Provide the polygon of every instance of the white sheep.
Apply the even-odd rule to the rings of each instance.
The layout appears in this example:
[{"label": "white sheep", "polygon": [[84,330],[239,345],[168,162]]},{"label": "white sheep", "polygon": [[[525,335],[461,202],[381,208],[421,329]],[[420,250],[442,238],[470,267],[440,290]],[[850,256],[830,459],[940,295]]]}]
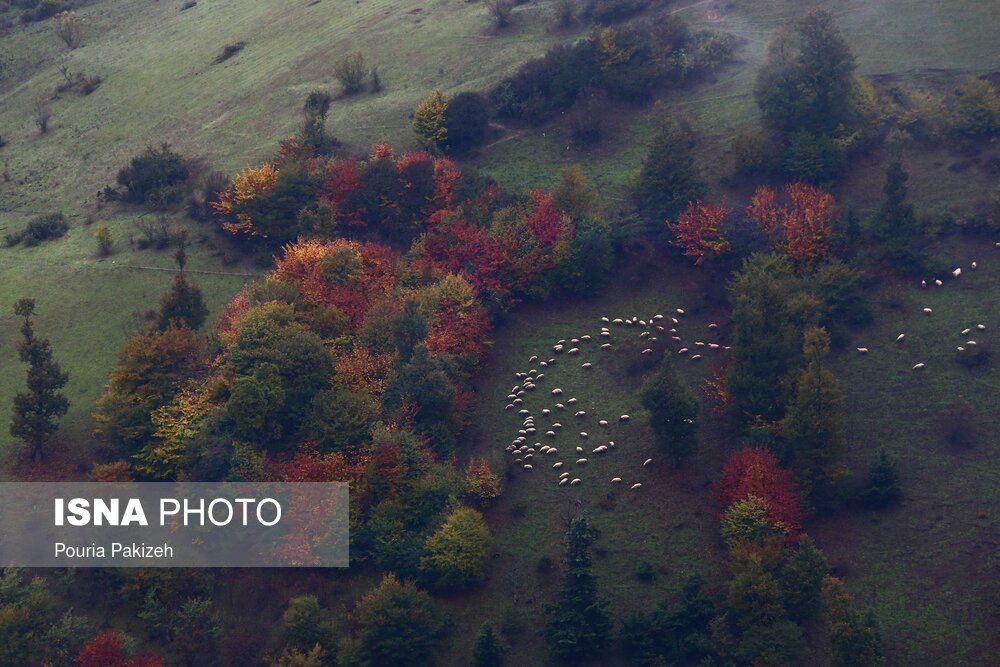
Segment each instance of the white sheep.
[{"label": "white sheep", "polygon": [[587,362],[583,364],[582,363],[581,368],[585,370],[589,370],[593,367],[592,363],[588,362]]},{"label": "white sheep", "polygon": [[571,474],[567,471],[561,472],[559,478],[561,479],[569,476]]},{"label": "white sheep", "polygon": [[642,484],[640,483],[636,483],[631,486],[632,491],[633,490],[636,490],[642,488]]},{"label": "white sheep", "polygon": [[924,307],[926,308],[923,308],[923,313],[928,314],[932,314],[932,309],[928,307]]},{"label": "white sheep", "polygon": [[536,381],[540,381],[540,380],[544,379],[545,375],[543,373],[539,373],[535,378]]},{"label": "white sheep", "polygon": [[719,328],[718,327],[717,323],[710,323],[707,327],[711,330],[715,330]]},{"label": "white sheep", "polygon": [[570,482],[568,478],[562,478],[558,483],[559,486],[563,486]]},{"label": "white sheep", "polygon": [[652,463],[653,459],[649,458],[643,462],[642,467],[645,467]]},{"label": "white sheep", "polygon": [[606,426],[608,425],[608,421],[606,420],[599,420],[599,425],[602,426]]},{"label": "white sheep", "polygon": [[986,330],[986,326],[983,324],[977,324],[976,327],[976,329],[980,331],[984,331]]},{"label": "white sheep", "polygon": [[573,405],[573,404],[577,403],[578,399],[576,399],[575,397],[573,398],[568,399],[567,404]]},{"label": "white sheep", "polygon": [[970,267],[973,271],[974,270],[978,268],[978,265],[976,261],[972,261]]},{"label": "white sheep", "polygon": [[575,449],[577,453],[583,453],[584,451],[583,447],[579,446],[578,445]]},{"label": "white sheep", "polygon": [[608,446],[613,449],[616,448],[616,445],[614,441],[609,441]]},{"label": "white sheep", "polygon": [[534,363],[538,359],[537,355],[534,355],[529,358],[528,363]]},{"label": "white sheep", "polygon": [[608,350],[612,348],[612,345],[609,343],[605,343],[600,346],[602,350]]},{"label": "white sheep", "polygon": [[551,414],[551,410],[547,408],[543,408],[541,412],[541,413],[543,416],[547,416]]},{"label": "white sheep", "polygon": [[554,447],[550,447],[547,452],[547,455],[552,455],[558,453],[558,449]]},{"label": "white sheep", "polygon": [[515,408],[515,406],[512,402],[511,404],[507,404],[504,409],[505,411],[509,411]]},{"label": "white sheep", "polygon": [[700,347],[705,347],[705,342],[701,341],[696,341],[695,344],[695,346]]},{"label": "white sheep", "polygon": [[937,287],[943,286],[943,281],[942,281],[939,279],[934,279],[936,280],[934,282]]},{"label": "white sheep", "polygon": [[531,414],[530,413],[530,411],[526,409],[523,409],[519,410],[519,415],[523,415],[522,416]]},{"label": "white sheep", "polygon": [[564,464],[560,461],[553,464],[552,467],[554,469],[558,469],[562,468]]},{"label": "white sheep", "polygon": [[964,344],[968,347],[973,347],[977,345],[977,342],[974,340],[969,340]]},{"label": "white sheep", "polygon": [[628,414],[624,414],[619,417],[619,421],[622,422],[627,422],[630,420],[630,416]]},{"label": "white sheep", "polygon": [[582,481],[578,478],[574,478],[569,484],[575,486],[580,484],[581,482]]},{"label": "white sheep", "polygon": [[617,318],[613,320],[613,323],[620,325],[623,324],[623,320],[621,318]]},{"label": "white sheep", "polygon": [[962,353],[963,353],[967,350],[965,349],[967,348],[960,346],[956,348],[957,352]]},{"label": "white sheep", "polygon": [[925,364],[922,362],[916,364],[912,367],[914,371],[915,370],[921,370],[925,369]]},{"label": "white sheep", "polygon": [[672,340],[678,344],[682,342],[682,339],[678,336],[674,335],[676,336],[671,336]]},{"label": "white sheep", "polygon": [[589,461],[585,458],[581,458],[576,461],[576,464],[581,465],[585,465]]},{"label": "white sheep", "polygon": [[677,308],[675,312],[679,315],[683,315],[682,316],[686,313],[685,312],[683,309]]},{"label": "white sheep", "polygon": [[580,343],[580,339],[576,338],[574,338],[570,340],[570,344],[575,345],[579,344]]},{"label": "white sheep", "polygon": [[556,433],[552,430],[548,430],[550,431],[546,431],[545,435],[548,437],[552,438],[556,437]]},{"label": "white sheep", "polygon": [[716,343],[709,343],[708,346],[711,349],[719,349],[720,347],[720,345]]},{"label": "white sheep", "polygon": [[604,323],[610,323],[611,320],[606,316],[605,316],[601,318],[601,321]]},{"label": "white sheep", "polygon": [[601,333],[600,331],[600,336],[606,338],[611,336],[611,333],[607,331],[602,331]]},{"label": "white sheep", "polygon": [[579,338],[583,342],[588,342],[592,340],[592,337],[589,335],[584,335]]},{"label": "white sheep", "polygon": [[695,361],[701,360],[702,356],[699,354],[695,354],[691,356],[691,358],[694,362]]},{"label": "white sheep", "polygon": [[529,471],[533,470],[533,466],[530,464],[524,464],[523,467],[524,470]]},{"label": "white sheep", "polygon": [[606,445],[602,445],[595,448],[592,451],[592,453],[599,454],[604,452],[608,449]]},{"label": "white sheep", "polygon": [[679,324],[679,320],[676,318],[672,317],[670,318],[672,323],[672,324],[677,325]]},{"label": "white sheep", "polygon": [[927,287],[927,283],[926,280],[922,280],[921,282],[921,286],[922,288],[926,288]]},{"label": "white sheep", "polygon": [[581,432],[580,431],[579,436],[581,439],[588,439],[589,437],[588,433],[586,432]]},{"label": "white sheep", "polygon": [[896,341],[898,343],[903,341],[905,337],[905,333],[901,333],[897,336]]},{"label": "white sheep", "polygon": [[586,417],[587,413],[581,410],[576,412],[574,416],[579,418]]},{"label": "white sheep", "polygon": [[572,355],[580,354],[579,353],[579,348],[575,348],[570,349],[567,354]]},{"label": "white sheep", "polygon": [[550,393],[554,396],[558,396],[562,394],[563,390],[562,389],[557,387],[557,388],[552,389]]},{"label": "white sheep", "polygon": [[619,477],[615,477],[611,479],[611,483],[615,484],[619,484],[622,483],[622,479]]},{"label": "white sheep", "polygon": [[558,344],[554,346],[553,347],[553,351],[557,353],[562,352],[563,348],[564,349],[563,345],[558,345]]},{"label": "white sheep", "polygon": [[642,331],[644,332],[640,333],[640,338],[646,338],[650,336],[651,334],[651,332],[647,331]]},{"label": "white sheep", "polygon": [[856,347],[857,351],[862,354],[867,354],[870,350],[866,347]]},{"label": "white sheep", "polygon": [[677,351],[678,356],[679,355],[683,355],[688,353],[689,349],[685,347],[681,348]]},{"label": "white sheep", "polygon": [[652,353],[652,349],[648,348],[647,348],[643,350],[642,349],[641,354],[646,355],[648,355]]},{"label": "white sheep", "polygon": [[556,402],[555,407],[561,410],[563,410],[565,409],[565,405],[561,403],[557,403]]},{"label": "white sheep", "polygon": [[962,272],[961,268],[957,268],[952,271],[952,275],[956,278],[960,277]]},{"label": "white sheep", "polygon": [[963,329],[961,333],[964,337],[965,336],[969,335],[972,331],[972,329],[970,328],[965,328],[967,329]]},{"label": "white sheep", "polygon": [[541,367],[546,368],[548,365],[549,364],[545,361],[540,361],[539,364]]},{"label": "white sheep", "polygon": [[552,429],[555,430],[561,430],[563,427],[562,423],[556,422],[552,424]]}]

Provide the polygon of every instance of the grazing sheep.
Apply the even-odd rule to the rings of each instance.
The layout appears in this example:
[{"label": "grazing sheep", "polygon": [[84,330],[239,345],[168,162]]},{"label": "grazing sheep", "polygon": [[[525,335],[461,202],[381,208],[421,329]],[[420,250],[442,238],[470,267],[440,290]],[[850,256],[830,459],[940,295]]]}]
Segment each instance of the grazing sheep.
[{"label": "grazing sheep", "polygon": [[508,445],[505,449],[505,451],[509,453],[514,451],[515,449],[514,445]]},{"label": "grazing sheep", "polygon": [[564,349],[563,345],[556,345],[552,348],[554,352],[559,353]]},{"label": "grazing sheep", "polygon": [[530,464],[524,464],[523,467],[524,470],[529,472],[533,470],[533,466]]},{"label": "grazing sheep", "polygon": [[586,417],[587,413],[581,410],[576,412],[574,416],[579,418],[580,417]]},{"label": "grazing sheep", "polygon": [[976,329],[980,331],[984,331],[986,330],[986,326],[983,324],[977,324],[976,327]]},{"label": "grazing sheep", "polygon": [[558,451],[558,449],[554,447],[550,447],[547,452],[547,456],[548,455],[556,454]]},{"label": "grazing sheep", "polygon": [[655,321],[659,321],[665,318],[664,317],[662,314],[655,314],[652,319]]},{"label": "grazing sheep", "polygon": [[539,364],[542,368],[546,368],[548,365],[549,364],[545,361],[543,361],[539,362]]},{"label": "grazing sheep", "polygon": [[615,442],[613,441],[609,441],[609,443],[608,443],[610,448],[616,448]]},{"label": "grazing sheep", "polygon": [[611,320],[606,316],[605,316],[601,318],[601,321],[604,323],[610,323]]},{"label": "grazing sheep", "polygon": [[579,338],[583,342],[588,342],[592,340],[592,339],[590,335],[584,335]]},{"label": "grazing sheep", "polygon": [[556,402],[555,407],[562,410],[563,409],[565,409],[565,405],[561,403],[557,403]]},{"label": "grazing sheep", "polygon": [[681,343],[683,341],[682,340],[678,335],[677,337],[676,335],[671,337],[673,341],[677,343]]},{"label": "grazing sheep", "polygon": [[608,425],[608,421],[606,420],[600,420],[599,423],[600,426],[606,426]]},{"label": "grazing sheep", "polygon": [[686,312],[682,309],[678,308],[674,311],[679,315],[682,315],[682,317],[685,313]]},{"label": "grazing sheep", "polygon": [[509,411],[515,408],[515,406],[512,402],[511,404],[507,404],[504,409],[505,411]]},{"label": "grazing sheep", "polygon": [[567,403],[571,405],[577,403],[577,399],[575,397],[573,398],[568,399]]},{"label": "grazing sheep", "polygon": [[582,481],[578,478],[574,478],[569,484],[575,486],[580,484],[581,482]]},{"label": "grazing sheep", "polygon": [[555,364],[556,362],[557,361],[553,358],[551,358],[548,360],[548,364],[551,365]]},{"label": "grazing sheep", "polygon": [[960,277],[962,272],[961,268],[957,268],[952,271],[952,275],[956,278]]},{"label": "grazing sheep", "polygon": [[969,335],[972,331],[972,329],[970,328],[965,328],[967,329],[963,329],[961,333],[964,337],[965,336]]},{"label": "grazing sheep", "polygon": [[971,269],[974,270],[978,268],[978,265],[976,261],[973,261],[970,266]]},{"label": "grazing sheep", "polygon": [[559,486],[563,486],[567,484],[569,481],[569,479],[567,478],[562,478],[558,483]]},{"label": "grazing sheep", "polygon": [[642,484],[640,483],[636,483],[631,486],[632,491],[633,490],[636,490],[642,488]]},{"label": "grazing sheep", "polygon": [[859,353],[863,354],[867,354],[870,350],[866,347],[859,347],[857,348],[856,348]]},{"label": "grazing sheep", "polygon": [[652,353],[652,349],[648,348],[642,350],[640,354],[647,355]]},{"label": "grazing sheep", "polygon": [[559,430],[563,428],[563,426],[561,423],[555,422],[557,423],[553,423],[552,428],[554,430]]},{"label": "grazing sheep", "polygon": [[556,437],[556,433],[554,431],[550,430],[548,431],[546,431],[545,435],[548,437],[552,438]]},{"label": "grazing sheep", "polygon": [[932,314],[932,309],[928,307],[924,307],[926,308],[923,308],[923,312],[926,314]]},{"label": "grazing sheep", "polygon": [[564,464],[560,461],[553,464],[552,467],[554,469],[558,469],[562,468]]},{"label": "grazing sheep", "polygon": [[934,282],[937,287],[943,286],[943,281],[942,281],[939,279],[934,279],[936,280]]},{"label": "grazing sheep", "polygon": [[567,354],[572,355],[580,354],[579,353],[579,349],[577,348],[573,348],[569,350]]},{"label": "grazing sheep", "polygon": [[709,343],[708,346],[711,349],[719,349],[720,347],[720,345],[716,343]]},{"label": "grazing sheep", "polygon": [[529,364],[534,363],[538,359],[537,355],[534,355],[530,357],[528,361]]},{"label": "grazing sheep", "polygon": [[588,362],[587,362],[583,364],[582,363],[581,368],[585,370],[588,370],[592,368],[592,363]]},{"label": "grazing sheep", "polygon": [[544,379],[545,375],[543,373],[539,373],[535,378],[536,382],[537,381]]},{"label": "grazing sheep", "polygon": [[585,465],[589,461],[585,458],[581,458],[576,461],[576,464],[581,465]]},{"label": "grazing sheep", "polygon": [[584,451],[583,447],[577,446],[575,449],[577,453],[583,453]]},{"label": "grazing sheep", "polygon": [[656,329],[661,332],[666,331],[665,327],[658,325],[657,324]]},{"label": "grazing sheep", "polygon": [[561,340],[557,341],[557,344],[564,344],[566,343],[566,339],[559,339]]},{"label": "grazing sheep", "polygon": [[962,353],[963,353],[967,350],[965,349],[967,348],[960,346],[956,348],[957,352]]},{"label": "grazing sheep", "polygon": [[677,325],[679,324],[679,320],[676,318],[672,317],[670,318],[673,325]]},{"label": "grazing sheep", "polygon": [[705,342],[701,341],[696,341],[695,344],[695,346],[699,347],[703,347],[706,345]]},{"label": "grazing sheep", "polygon": [[580,343],[580,339],[576,338],[574,338],[570,340],[570,344],[575,345],[579,344]]},{"label": "grazing sheep", "polygon": [[652,334],[648,331],[642,331],[644,332],[640,333],[640,338],[646,338],[650,336]]},{"label": "grazing sheep", "polygon": [[613,320],[613,323],[620,325],[623,324],[623,320],[621,318],[617,318]]},{"label": "grazing sheep", "polygon": [[587,432],[580,432],[579,435],[580,438],[585,439],[589,438],[589,436]]},{"label": "grazing sheep", "polygon": [[916,364],[912,367],[914,371],[915,370],[921,370],[925,369],[925,364],[922,362]]},{"label": "grazing sheep", "polygon": [[622,479],[620,477],[616,477],[611,479],[611,483],[616,484],[622,483]]},{"label": "grazing sheep", "polygon": [[970,340],[965,343],[965,345],[968,347],[973,347],[977,345],[976,341],[974,340]]},{"label": "grazing sheep", "polygon": [[926,288],[927,287],[927,283],[926,280],[922,280],[921,282],[921,286],[922,288]]},{"label": "grazing sheep", "polygon": [[645,467],[652,463],[653,460],[650,457],[643,462],[642,467]]},{"label": "grazing sheep", "polygon": [[677,352],[678,355],[688,354],[689,350],[688,348],[684,347],[685,348],[680,348]]},{"label": "grazing sheep", "polygon": [[606,338],[611,336],[611,333],[606,331],[602,331],[601,333],[600,331],[600,336]]},{"label": "grazing sheep", "polygon": [[715,323],[711,323],[707,326],[710,330],[714,330],[718,329],[718,325]]},{"label": "grazing sheep", "polygon": [[901,333],[897,336],[896,341],[897,343],[903,341],[905,337],[905,333]]},{"label": "grazing sheep", "polygon": [[601,445],[591,451],[598,454],[605,452],[609,448],[605,445]]},{"label": "grazing sheep", "polygon": [[547,416],[551,414],[551,410],[547,408],[543,408],[541,412],[541,413],[543,416]]},{"label": "grazing sheep", "polygon": [[619,421],[625,423],[623,422],[627,422],[630,420],[630,416],[628,414],[624,414],[619,417]]},{"label": "grazing sheep", "polygon": [[519,415],[525,416],[530,414],[530,411],[526,409],[522,409],[520,410],[519,411]]},{"label": "grazing sheep", "polygon": [[515,398],[513,402],[514,406],[523,404],[523,399],[519,398]]},{"label": "grazing sheep", "polygon": [[561,472],[559,478],[561,479],[569,476],[571,474],[567,471]]},{"label": "grazing sheep", "polygon": [[520,435],[524,435],[525,436],[527,435],[527,431],[523,429],[522,429],[518,431],[519,436]]},{"label": "grazing sheep", "polygon": [[563,390],[562,389],[557,387],[557,388],[552,389],[550,393],[554,396],[558,396],[562,394]]},{"label": "grazing sheep", "polygon": [[526,429],[526,434],[531,435],[531,434],[535,434],[537,432],[536,428],[532,427],[530,427]]},{"label": "grazing sheep", "polygon": [[602,350],[606,350],[611,349],[612,345],[609,343],[605,343],[600,346]]},{"label": "grazing sheep", "polygon": [[691,356],[691,358],[694,362],[695,361],[699,360],[703,357],[699,354],[696,354]]}]

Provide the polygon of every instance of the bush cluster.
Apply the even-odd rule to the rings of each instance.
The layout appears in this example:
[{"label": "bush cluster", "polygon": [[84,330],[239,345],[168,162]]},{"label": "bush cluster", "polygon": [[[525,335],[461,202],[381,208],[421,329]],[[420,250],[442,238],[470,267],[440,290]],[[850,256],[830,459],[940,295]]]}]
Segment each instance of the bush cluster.
[{"label": "bush cluster", "polygon": [[9,247],[15,246],[21,243],[27,247],[32,247],[40,244],[45,241],[62,237],[68,230],[68,225],[62,212],[37,217],[28,223],[27,227],[22,232],[5,235],[4,242]]}]

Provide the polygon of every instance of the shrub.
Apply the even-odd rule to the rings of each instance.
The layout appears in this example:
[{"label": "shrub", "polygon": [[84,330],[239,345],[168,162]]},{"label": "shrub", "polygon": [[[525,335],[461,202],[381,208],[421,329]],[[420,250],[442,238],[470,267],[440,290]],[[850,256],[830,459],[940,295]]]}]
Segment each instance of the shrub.
[{"label": "shrub", "polygon": [[33,107],[33,118],[35,123],[39,130],[39,134],[46,134],[48,130],[48,124],[51,117],[51,108],[46,100],[38,100]]},{"label": "shrub", "polygon": [[56,35],[71,49],[75,49],[82,45],[82,29],[76,13],[72,11],[64,11],[53,17],[53,25]]},{"label": "shrub", "polygon": [[372,93],[376,93],[382,90],[383,86],[380,75],[378,71],[378,67],[372,67],[370,75],[370,90]]},{"label": "shrub", "polygon": [[491,22],[497,30],[502,30],[508,27],[513,21],[513,10],[515,6],[514,0],[488,0],[487,5],[487,9]]},{"label": "shrub", "polygon": [[867,506],[873,508],[883,508],[898,505],[902,498],[902,492],[898,470],[895,464],[884,450],[880,449],[868,467],[868,483],[862,494],[862,499]]},{"label": "shrub", "polygon": [[246,45],[245,41],[241,41],[225,45],[219,55],[213,61],[214,64],[220,64],[231,58],[244,49]]},{"label": "shrub", "polygon": [[182,4],[179,11],[185,11],[194,7],[197,6],[197,0],[188,0]]},{"label": "shrub", "polygon": [[971,137],[987,136],[996,133],[1000,128],[1000,97],[993,85],[989,81],[982,79],[973,79],[962,85],[956,92],[956,119],[954,128],[959,134]]},{"label": "shrub", "polygon": [[32,247],[40,244],[45,241],[62,237],[68,231],[68,225],[62,212],[37,217],[30,221],[23,232],[16,234],[10,234],[5,237],[6,245],[13,246],[22,243],[27,247]]},{"label": "shrub", "polygon": [[355,52],[347,55],[336,62],[333,69],[334,74],[343,87],[344,93],[348,95],[353,95],[361,91],[364,86],[364,79],[368,72],[363,55],[359,52]]},{"label": "shrub", "polygon": [[457,95],[447,102],[444,112],[444,127],[446,134],[448,151],[457,152],[464,152],[480,144],[485,139],[490,118],[490,113],[487,101],[482,94],[475,92],[464,92]]},{"label": "shrub", "polygon": [[180,155],[170,149],[169,144],[162,144],[160,148],[148,147],[144,153],[132,159],[129,165],[121,169],[117,176],[117,183],[126,188],[125,201],[157,207],[165,206],[177,201],[183,193],[182,187],[188,178],[188,169]]},{"label": "shrub", "polygon": [[142,235],[140,239],[135,243],[140,250],[150,247],[157,249],[162,249],[169,245],[171,234],[169,220],[163,216],[158,216],[154,218],[140,218],[136,220],[135,226]]},{"label": "shrub", "polygon": [[553,11],[556,24],[559,27],[566,28],[573,24],[575,20],[575,0],[556,0],[553,7]]},{"label": "shrub", "polygon": [[113,251],[113,238],[109,227],[105,224],[101,224],[96,229],[94,235],[98,249],[98,256],[103,258],[109,256]]},{"label": "shrub", "polygon": [[61,13],[72,9],[71,3],[64,0],[41,0],[34,8],[29,9],[22,13],[20,19],[22,23],[40,22]]}]

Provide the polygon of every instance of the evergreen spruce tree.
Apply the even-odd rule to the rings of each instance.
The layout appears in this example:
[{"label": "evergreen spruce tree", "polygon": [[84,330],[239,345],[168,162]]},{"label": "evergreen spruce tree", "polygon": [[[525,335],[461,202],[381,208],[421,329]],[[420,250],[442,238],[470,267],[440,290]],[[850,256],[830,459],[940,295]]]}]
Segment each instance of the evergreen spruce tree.
[{"label": "evergreen spruce tree", "polygon": [[653,141],[636,183],[633,195],[640,216],[656,229],[662,228],[665,221],[673,218],[691,202],[702,198],[707,191],[701,175],[695,165],[689,138],[674,123],[667,123]]},{"label": "evergreen spruce tree", "polygon": [[32,319],[35,309],[34,299],[22,298],[14,306],[15,315],[24,318],[21,330],[23,338],[18,347],[20,360],[28,365],[27,380],[27,391],[17,393],[14,398],[10,430],[11,435],[33,448],[33,455],[36,462],[41,459],[44,447],[52,435],[58,430],[57,419],[67,413],[69,402],[60,391],[68,381],[69,377],[53,359],[49,340],[35,337]]},{"label": "evergreen spruce tree", "polygon": [[898,505],[902,498],[902,492],[899,475],[894,463],[889,457],[885,450],[880,449],[876,454],[868,469],[868,485],[863,494],[863,499],[866,505],[873,508],[882,508]]},{"label": "evergreen spruce tree", "polygon": [[477,636],[473,652],[474,662],[475,667],[501,667],[509,648],[500,638],[490,623],[484,623],[481,627]]},{"label": "evergreen spruce tree", "polygon": [[590,547],[595,537],[585,518],[581,517],[574,520],[567,534],[562,587],[556,602],[545,606],[549,616],[546,632],[551,655],[557,662],[574,664],[584,659],[593,659],[607,647],[612,628],[612,621],[607,601],[598,597],[596,580],[591,571]]},{"label": "evergreen spruce tree", "polygon": [[697,448],[697,422],[698,404],[696,399],[680,382],[671,357],[667,354],[660,370],[645,387],[642,394],[643,405],[650,413],[650,425],[653,430],[658,447],[672,457],[675,467],[679,468],[682,462],[693,455]]}]

